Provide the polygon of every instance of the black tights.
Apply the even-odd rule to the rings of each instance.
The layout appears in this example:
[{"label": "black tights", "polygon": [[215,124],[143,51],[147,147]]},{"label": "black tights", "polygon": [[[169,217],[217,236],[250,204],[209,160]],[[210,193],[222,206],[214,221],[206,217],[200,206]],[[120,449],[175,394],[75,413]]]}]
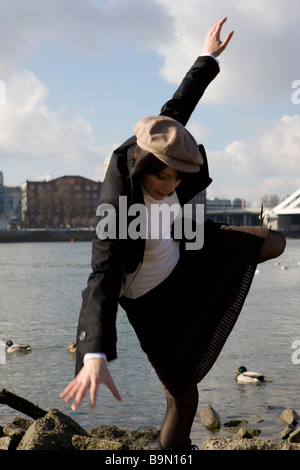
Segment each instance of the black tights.
[{"label": "black tights", "polygon": [[169,393],[166,389],[164,389],[166,396],[167,404],[167,408],[160,432],[160,444],[165,449],[171,449],[186,444],[189,439],[190,434],[194,418],[197,410],[198,402],[198,392],[197,383],[193,387],[183,394],[176,398]]}]

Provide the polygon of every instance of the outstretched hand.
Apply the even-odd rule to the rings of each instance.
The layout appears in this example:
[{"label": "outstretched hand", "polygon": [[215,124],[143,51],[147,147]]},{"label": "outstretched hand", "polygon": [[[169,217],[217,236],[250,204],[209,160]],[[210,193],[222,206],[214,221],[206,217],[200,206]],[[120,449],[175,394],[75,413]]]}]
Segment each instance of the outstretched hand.
[{"label": "outstretched hand", "polygon": [[228,17],[224,17],[224,18],[213,25],[209,30],[206,36],[203,47],[202,52],[205,53],[211,53],[214,57],[218,57],[224,50],[226,48],[234,33],[234,31],[229,32],[226,37],[224,41],[221,41],[220,37],[221,31],[223,25],[226,21]]},{"label": "outstretched hand", "polygon": [[80,405],[82,400],[88,389],[90,389],[90,404],[93,409],[95,407],[97,391],[100,384],[105,384],[110,390],[113,395],[117,400],[121,401],[121,398],[107,367],[105,359],[88,359],[85,364],[74,380],[72,380],[59,396],[67,402],[73,399],[72,409],[75,411]]}]

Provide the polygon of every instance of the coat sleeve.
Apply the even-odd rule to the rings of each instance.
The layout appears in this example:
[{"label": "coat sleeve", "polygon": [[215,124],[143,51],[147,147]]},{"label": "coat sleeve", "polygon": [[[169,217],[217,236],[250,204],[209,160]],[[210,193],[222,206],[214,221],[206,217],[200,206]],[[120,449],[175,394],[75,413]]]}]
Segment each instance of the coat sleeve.
[{"label": "coat sleeve", "polygon": [[76,366],[76,374],[78,373],[83,364],[84,355],[89,352],[102,352],[106,353],[108,361],[115,359],[117,357],[116,346],[117,339],[116,326],[116,318],[120,288],[125,248],[125,240],[107,240],[103,241],[95,237],[92,246],[92,272],[89,277],[87,287],[82,294],[82,305],[80,313],[77,331]]},{"label": "coat sleeve", "polygon": [[[108,361],[117,358],[116,345],[117,340],[116,327],[116,318],[123,271],[123,266],[127,243],[126,239],[121,240],[116,236],[103,238],[99,237],[98,224],[95,238],[92,243],[92,258],[91,263],[92,271],[88,279],[87,287],[82,293],[82,302],[77,329],[76,346],[76,374],[82,369],[84,354],[92,352],[101,352],[106,353]],[[114,217],[116,224],[116,235],[118,231],[119,209],[118,204],[119,196],[124,190],[127,181],[125,161],[127,157],[126,153],[116,151],[112,156],[105,180],[102,185],[100,197],[98,203],[98,208],[102,204],[109,204],[113,209],[110,215],[99,215],[98,223],[105,218],[109,224],[109,216]]]},{"label": "coat sleeve", "polygon": [[208,85],[216,77],[219,72],[219,66],[214,58],[207,56],[200,56],[187,73],[180,85],[171,99],[165,103],[161,110],[161,114],[171,117],[180,122],[185,126]]}]

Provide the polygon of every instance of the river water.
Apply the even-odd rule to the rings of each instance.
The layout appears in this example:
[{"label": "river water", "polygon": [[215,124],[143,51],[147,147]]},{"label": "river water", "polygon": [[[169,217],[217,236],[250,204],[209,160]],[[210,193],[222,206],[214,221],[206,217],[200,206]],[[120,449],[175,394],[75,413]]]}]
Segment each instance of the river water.
[{"label": "river water", "polygon": [[[59,397],[60,392],[73,377],[75,361],[67,349],[69,342],[74,341],[81,301],[81,292],[85,287],[90,268],[91,242],[47,242],[41,243],[0,243],[1,278],[0,283],[0,339],[31,344],[31,353],[7,355],[4,364],[0,364],[0,386],[46,409],[57,408],[70,416],[85,428],[106,424],[112,424],[125,429],[144,429],[150,427],[159,427],[165,411],[165,400],[160,384],[140,347],[124,312],[120,309],[118,315],[118,359],[110,364],[110,370],[122,397],[122,402],[116,401],[105,387],[100,387],[96,409],[91,412],[87,397],[78,412],[73,412]],[[299,393],[300,357],[297,352],[300,347],[299,283],[300,279],[300,240],[288,240],[285,253],[277,260],[271,260],[258,266],[252,287],[236,326],[211,371],[199,385],[199,402],[198,413],[210,403],[220,416],[222,426],[231,419],[247,419],[250,426],[261,430],[260,437],[279,440],[279,433],[283,426],[279,418],[283,408],[290,407],[300,411]],[[236,384],[234,371],[241,365],[264,374],[267,382],[258,386]],[[215,435],[205,429],[197,415],[192,432],[192,441],[200,446],[205,439]],[[4,405],[0,405],[0,425],[7,423],[20,413]],[[223,426],[218,435],[229,435]]]}]

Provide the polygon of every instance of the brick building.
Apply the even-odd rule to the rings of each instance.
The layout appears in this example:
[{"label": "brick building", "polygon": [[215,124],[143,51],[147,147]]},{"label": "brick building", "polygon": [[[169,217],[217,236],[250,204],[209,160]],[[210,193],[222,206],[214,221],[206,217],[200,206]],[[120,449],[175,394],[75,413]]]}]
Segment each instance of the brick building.
[{"label": "brick building", "polygon": [[96,222],[96,212],[101,183],[79,176],[64,176],[48,181],[26,181],[21,186],[21,224],[23,228],[69,228],[94,226]]}]

